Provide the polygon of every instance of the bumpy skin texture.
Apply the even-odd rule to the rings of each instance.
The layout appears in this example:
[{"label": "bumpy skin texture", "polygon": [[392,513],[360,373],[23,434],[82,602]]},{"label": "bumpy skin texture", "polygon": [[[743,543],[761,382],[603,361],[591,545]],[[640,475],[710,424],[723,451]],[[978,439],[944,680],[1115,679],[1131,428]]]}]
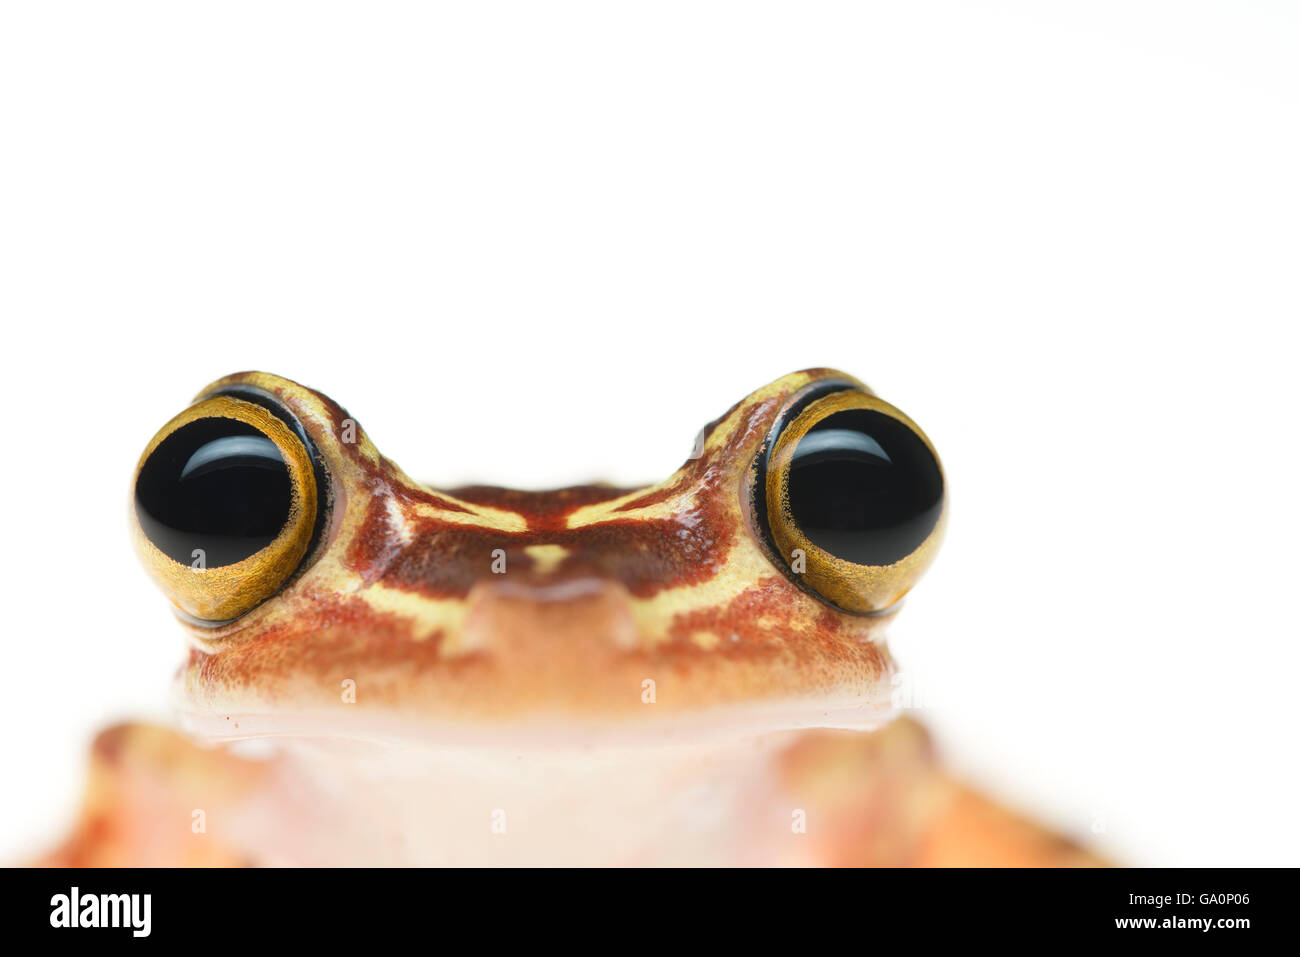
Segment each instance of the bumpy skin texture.
[{"label": "bumpy skin texture", "polygon": [[[850,615],[801,586],[766,543],[750,496],[756,460],[784,410],[827,378],[855,381],[832,370],[809,370],[784,377],[750,395],[705,429],[691,459],[663,483],[636,491],[590,485],[539,493],[478,486],[438,492],[413,481],[381,454],[343,408],[322,394],[273,375],[244,372],[209,385],[195,401],[233,387],[253,391],[287,409],[305,430],[327,477],[320,504],[329,517],[301,570],[270,599],[224,626],[184,623],[191,649],[178,677],[185,724],[209,741],[270,734],[346,745],[367,761],[420,749],[472,755],[469,766],[511,755],[600,752],[645,755],[695,748],[692,768],[708,770],[716,755],[757,753],[746,772],[753,787],[713,801],[732,802],[721,818],[754,825],[707,863],[1075,865],[1097,862],[1087,852],[976,794],[942,772],[921,727],[905,719],[888,724],[892,663],[882,637],[890,615]],[[304,791],[292,758],[250,762],[149,725],[125,725],[103,732],[95,744],[83,815],[70,838],[40,863],[71,865],[138,864],[238,865],[293,860],[249,835],[304,834],[298,859],[347,842],[314,839],[296,799],[329,814]],[[616,863],[701,862],[698,843],[662,850],[652,841],[624,847]],[[436,820],[458,781],[427,780],[432,803],[416,800],[417,820]],[[568,852],[584,822],[569,819],[554,827]],[[594,837],[578,861],[601,862],[612,844]],[[805,831],[790,829],[792,807],[810,823]],[[342,821],[313,821],[328,836]],[[615,809],[614,828],[636,828]],[[360,820],[386,820],[371,808]],[[437,839],[424,852],[440,860]],[[667,772],[672,799],[679,782]]]}]

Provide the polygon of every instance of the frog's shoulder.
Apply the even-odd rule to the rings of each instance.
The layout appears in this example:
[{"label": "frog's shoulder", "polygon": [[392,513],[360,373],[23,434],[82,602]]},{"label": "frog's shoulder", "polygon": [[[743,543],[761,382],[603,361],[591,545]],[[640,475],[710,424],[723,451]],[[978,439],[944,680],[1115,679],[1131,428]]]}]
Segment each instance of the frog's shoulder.
[{"label": "frog's shoulder", "polygon": [[777,767],[788,797],[806,810],[806,839],[812,843],[812,857],[819,863],[848,866],[1092,866],[1106,863],[1071,838],[1045,828],[969,786],[941,768],[931,736],[922,724],[904,717],[875,732],[817,731],[801,735],[781,756]]},{"label": "frog's shoulder", "polygon": [[240,758],[224,750],[200,747],[177,731],[145,723],[123,723],[101,730],[92,744],[85,792],[73,830],[58,846],[30,862],[40,866],[234,866],[252,864],[222,835],[233,811],[259,789],[269,770],[264,762]]}]

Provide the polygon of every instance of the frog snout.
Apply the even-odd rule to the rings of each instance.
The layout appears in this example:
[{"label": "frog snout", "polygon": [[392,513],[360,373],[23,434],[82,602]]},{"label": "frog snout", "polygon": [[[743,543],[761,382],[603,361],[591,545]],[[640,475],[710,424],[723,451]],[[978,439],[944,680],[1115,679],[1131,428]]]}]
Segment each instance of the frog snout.
[{"label": "frog snout", "polygon": [[628,589],[618,581],[597,576],[526,579],[503,576],[482,580],[473,586],[467,598],[467,609],[461,637],[464,651],[508,652],[527,658],[530,652],[548,649],[565,657],[582,649],[588,652],[631,650],[639,645],[639,634]]}]

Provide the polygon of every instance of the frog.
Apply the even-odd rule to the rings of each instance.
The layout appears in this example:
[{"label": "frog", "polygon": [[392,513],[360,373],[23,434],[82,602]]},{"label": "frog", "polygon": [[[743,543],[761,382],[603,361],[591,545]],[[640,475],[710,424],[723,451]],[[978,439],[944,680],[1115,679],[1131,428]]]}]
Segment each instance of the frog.
[{"label": "frog", "polygon": [[170,604],[186,644],[173,689],[179,728],[127,721],[95,738],[83,806],[70,834],[39,861],[50,865],[791,866],[1089,865],[1101,860],[1082,844],[1002,804],[945,770],[929,731],[900,705],[886,630],[937,555],[948,522],[948,485],[937,451],[919,425],[856,378],[826,367],[783,376],[743,398],[701,429],[684,464],[663,481],[638,488],[595,483],[537,492],[480,484],[442,489],[416,482],[381,452],[355,418],[325,394],[268,372],[238,372],[207,385],[146,444],[136,469],[128,509],[132,543],[147,574]]}]

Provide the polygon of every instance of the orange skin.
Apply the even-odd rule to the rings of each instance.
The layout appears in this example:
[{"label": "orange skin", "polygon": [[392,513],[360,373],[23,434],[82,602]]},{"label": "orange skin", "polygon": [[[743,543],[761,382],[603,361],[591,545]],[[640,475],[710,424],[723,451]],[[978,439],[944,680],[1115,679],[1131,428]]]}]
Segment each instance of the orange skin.
[{"label": "orange skin", "polygon": [[[689,751],[692,768],[710,747],[731,755],[740,741],[761,755],[752,804],[766,809],[744,827],[760,830],[738,858],[723,841],[716,853],[632,842],[612,863],[909,864],[1074,864],[1094,861],[1084,851],[975,795],[939,772],[924,731],[908,720],[889,723],[893,663],[882,636],[892,612],[867,616],[842,611],[804,586],[765,540],[752,495],[755,463],[783,411],[809,390],[834,379],[865,390],[857,381],[825,369],[795,373],[754,392],[705,429],[696,455],[663,483],[635,491],[591,485],[540,493],[481,487],[438,492],[416,483],[381,454],[342,408],[322,394],[274,376],[247,372],[214,382],[199,398],[230,387],[258,390],[300,421],[325,466],[328,519],[304,565],[276,594],[232,622],[214,627],[182,620],[191,647],[178,678],[181,717],[190,732],[211,743],[250,737],[350,741],[361,747],[537,756],[552,752],[657,755]],[[223,823],[276,805],[288,773],[143,726],[122,726],[97,740],[84,818],[67,843],[46,860],[58,864],[234,864],[266,862],[257,843]],[[436,835],[422,857],[381,862],[441,863]],[[197,836],[188,824],[199,806],[210,826]],[[599,844],[567,860],[602,863]],[[634,829],[639,808],[629,805],[623,819]],[[482,861],[539,862],[484,854]],[[471,848],[452,862],[481,860]],[[791,829],[791,808],[808,823]],[[271,862],[302,860],[286,850]]]}]

